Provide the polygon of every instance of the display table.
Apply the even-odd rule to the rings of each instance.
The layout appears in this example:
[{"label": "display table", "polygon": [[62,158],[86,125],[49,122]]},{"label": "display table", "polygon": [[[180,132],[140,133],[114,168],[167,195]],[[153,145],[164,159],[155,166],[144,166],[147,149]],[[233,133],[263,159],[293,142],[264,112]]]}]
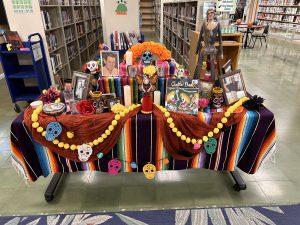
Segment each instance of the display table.
[{"label": "display table", "polygon": [[[157,170],[178,170],[192,168],[201,168],[224,171],[234,171],[236,167],[249,174],[254,174],[259,168],[261,164],[272,151],[276,143],[275,124],[274,115],[266,108],[262,107],[259,111],[247,111],[241,120],[236,124],[223,129],[218,139],[218,146],[217,151],[213,154],[208,154],[203,150],[197,155],[189,160],[177,160],[170,156],[164,147],[161,131],[159,128],[158,122],[154,114],[147,115],[139,113],[135,116],[127,120],[117,143],[108,154],[104,155],[101,159],[86,163],[72,161],[62,156],[34,141],[29,130],[26,127],[24,123],[24,113],[20,114],[13,122],[11,126],[11,138],[12,164],[24,178],[29,181],[35,181],[41,176],[45,177],[54,173],[65,173],[81,171],[99,171],[106,172],[108,161],[115,157],[122,161],[122,167],[121,172],[141,172],[143,167],[146,163],[151,162],[156,166]],[[212,115],[202,112],[197,115],[200,120],[208,124],[211,122]],[[54,176],[53,185],[57,186],[60,174]],[[137,169],[132,169],[129,162],[134,162],[137,164]],[[169,158],[169,164],[163,164],[163,158]]]}]

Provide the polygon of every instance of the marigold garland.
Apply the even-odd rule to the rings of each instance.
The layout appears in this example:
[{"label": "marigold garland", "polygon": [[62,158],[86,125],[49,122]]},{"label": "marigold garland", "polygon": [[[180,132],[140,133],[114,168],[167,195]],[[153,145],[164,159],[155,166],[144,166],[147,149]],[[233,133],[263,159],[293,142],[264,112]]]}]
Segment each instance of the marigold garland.
[{"label": "marigold garland", "polygon": [[[158,59],[163,60],[167,60],[171,59],[171,53],[166,47],[159,43],[151,42],[142,42],[144,43],[139,43],[133,46],[130,50],[132,53],[133,61],[137,61],[141,56],[144,51],[150,51],[150,52],[158,57]],[[124,60],[126,60],[126,53],[124,56]]]},{"label": "marigold garland", "polygon": [[200,145],[204,142],[206,142],[216,134],[218,134],[223,127],[228,121],[228,119],[231,115],[238,107],[242,106],[244,102],[248,101],[250,99],[247,97],[243,97],[233,105],[228,108],[220,122],[219,122],[213,130],[208,132],[207,135],[199,139],[191,137],[188,137],[188,135],[183,134],[176,126],[173,119],[167,109],[162,106],[157,106],[167,119],[167,123],[169,124],[170,129],[172,129],[172,132],[175,133],[178,138],[182,141],[184,141],[189,144],[190,143],[194,145],[196,143]]},{"label": "marigold garland", "polygon": [[[119,120],[123,117],[128,113],[136,108],[140,107],[140,104],[136,105],[132,105],[126,108],[125,107],[121,110],[115,113],[115,116],[110,125],[108,125],[107,129],[97,138],[88,143],[89,146],[92,147],[97,145],[105,141],[106,138],[114,131],[114,127],[117,126]],[[32,127],[37,130],[37,132],[41,133],[41,134],[44,138],[46,134],[46,132],[43,127],[42,128],[38,122],[38,117],[39,115],[42,111],[42,106],[40,106],[33,110],[31,117],[32,123]],[[59,148],[70,149],[73,151],[79,149],[80,145],[71,144],[62,142],[60,140],[56,139],[51,142],[55,145],[58,145]],[[68,130],[67,135],[69,139],[70,137],[70,139],[74,137],[74,134]]]}]

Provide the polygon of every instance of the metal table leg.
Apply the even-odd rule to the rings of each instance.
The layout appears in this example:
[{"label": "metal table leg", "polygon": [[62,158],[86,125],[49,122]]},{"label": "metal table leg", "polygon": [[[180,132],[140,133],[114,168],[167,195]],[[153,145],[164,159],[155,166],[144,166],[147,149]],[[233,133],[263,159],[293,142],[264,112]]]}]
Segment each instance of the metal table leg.
[{"label": "metal table leg", "polygon": [[52,201],[54,198],[54,194],[58,186],[60,180],[62,176],[62,173],[55,173],[52,179],[51,180],[51,181],[46,190],[44,196],[45,196],[45,200],[48,202]]},{"label": "metal table leg", "polygon": [[233,187],[235,191],[247,190],[246,189],[246,184],[242,178],[238,171],[234,170],[236,171],[231,171],[230,174],[234,180],[235,182],[234,186]]}]

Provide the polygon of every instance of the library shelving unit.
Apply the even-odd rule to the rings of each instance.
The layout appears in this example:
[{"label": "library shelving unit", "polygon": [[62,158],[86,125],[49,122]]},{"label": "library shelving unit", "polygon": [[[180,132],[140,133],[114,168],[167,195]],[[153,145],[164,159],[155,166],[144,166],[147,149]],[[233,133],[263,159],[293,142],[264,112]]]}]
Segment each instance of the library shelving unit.
[{"label": "library shelving unit", "polygon": [[154,4],[154,0],[140,0],[140,12],[142,15],[142,23],[141,32],[154,32],[155,30],[155,16],[154,11],[155,13]]},{"label": "library shelving unit", "polygon": [[199,30],[199,22],[202,20],[199,20],[200,8],[200,1],[188,1],[186,2],[171,2],[163,3],[163,42],[166,46],[172,53],[172,56],[178,63],[184,65],[187,69],[189,66],[189,53],[191,48],[189,31]]},{"label": "library shelving unit", "polygon": [[[42,90],[49,88],[51,84],[50,76],[47,63],[45,51],[41,35],[36,33],[29,35],[27,42],[23,42],[23,46],[27,49],[23,50],[14,50],[8,51],[5,44],[0,44],[0,58],[4,72],[6,80],[13,104],[14,109],[18,114],[21,110],[17,103],[19,101],[24,101],[31,102],[37,99],[42,92]],[[35,40],[37,36],[39,40]]]},{"label": "library shelving unit", "polygon": [[71,79],[73,71],[80,70],[82,65],[96,56],[99,42],[103,40],[103,36],[100,0],[40,0],[40,9],[45,32],[52,69],[54,74],[59,74],[63,80]]},{"label": "library shelving unit", "polygon": [[262,0],[259,4],[257,15],[258,20],[262,22],[262,24],[271,24],[269,25],[273,28],[282,29],[295,29],[296,32],[300,32],[300,5],[296,5],[296,1],[294,0]]},{"label": "library shelving unit", "polygon": [[155,0],[155,6],[154,4],[155,10],[155,33],[158,40],[160,40],[160,36],[161,22],[161,0]]}]

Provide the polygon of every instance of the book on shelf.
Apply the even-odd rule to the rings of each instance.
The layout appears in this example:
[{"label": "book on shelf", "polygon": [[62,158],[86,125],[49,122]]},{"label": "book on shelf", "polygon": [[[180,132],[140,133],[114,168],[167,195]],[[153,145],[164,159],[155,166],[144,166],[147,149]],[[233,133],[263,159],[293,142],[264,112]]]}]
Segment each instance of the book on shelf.
[{"label": "book on shelf", "polygon": [[67,50],[69,58],[69,59],[75,57],[76,56],[78,52],[76,47],[74,44],[72,45],[67,46]]},{"label": "book on shelf", "polygon": [[166,108],[168,111],[177,112],[196,115],[198,114],[198,110],[199,88],[199,80],[176,79],[168,79],[167,84],[166,97],[165,102]]},{"label": "book on shelf", "polygon": [[85,20],[89,20],[90,18],[90,14],[88,8],[84,7],[84,11],[82,12],[84,12],[84,16]]},{"label": "book on shelf", "polygon": [[58,46],[56,35],[53,33],[48,33],[50,34],[46,34],[46,40],[48,45],[49,51],[51,51],[55,50]]},{"label": "book on shelf", "polygon": [[61,11],[63,24],[66,25],[72,23],[72,12],[69,10],[63,10],[65,11]]},{"label": "book on shelf", "polygon": [[49,5],[50,1],[51,0],[39,0],[40,5]]},{"label": "book on shelf", "polygon": [[76,22],[84,20],[83,19],[82,14],[80,9],[76,9],[74,10],[75,20]]},{"label": "book on shelf", "polygon": [[130,48],[134,45],[138,43],[139,38],[137,34],[134,32],[122,32],[114,31],[113,34],[113,45],[115,46],[115,50],[126,50]]},{"label": "book on shelf", "polygon": [[76,24],[76,25],[78,36],[82,36],[84,33],[84,24]]},{"label": "book on shelf", "polygon": [[75,38],[75,34],[72,27],[68,27],[66,28],[65,29],[65,36],[66,42],[68,42],[74,39]]},{"label": "book on shelf", "polygon": [[17,31],[5,31],[3,35],[4,39],[7,44],[11,44],[11,48],[14,50],[21,50],[19,49],[24,48],[23,44],[20,37],[19,36]]},{"label": "book on shelf", "polygon": [[187,4],[186,13],[186,19],[187,21],[192,23],[196,23],[197,9],[197,7],[196,6],[188,5]]},{"label": "book on shelf", "polygon": [[48,11],[42,10],[41,9],[41,14],[43,25],[45,30],[48,30],[52,28],[52,24],[50,19],[50,15]]},{"label": "book on shelf", "polygon": [[50,55],[51,67],[53,71],[54,75],[62,66],[61,57],[59,53],[57,54],[52,54]]}]

